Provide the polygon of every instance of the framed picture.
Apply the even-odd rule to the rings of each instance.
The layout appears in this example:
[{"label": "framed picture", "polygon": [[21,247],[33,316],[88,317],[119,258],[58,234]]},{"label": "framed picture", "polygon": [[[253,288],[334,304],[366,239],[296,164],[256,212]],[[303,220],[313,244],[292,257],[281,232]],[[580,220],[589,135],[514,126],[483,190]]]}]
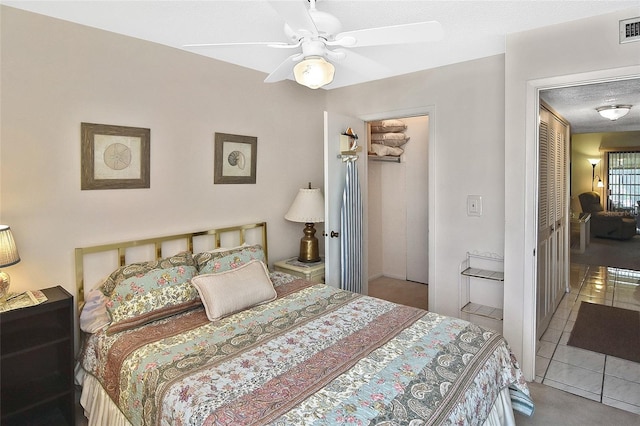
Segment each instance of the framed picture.
[{"label": "framed picture", "polygon": [[88,123],[81,123],[81,190],[146,188],[150,188],[150,129]]},{"label": "framed picture", "polygon": [[256,184],[257,137],[254,137],[219,133],[215,133],[214,166],[214,184]]}]

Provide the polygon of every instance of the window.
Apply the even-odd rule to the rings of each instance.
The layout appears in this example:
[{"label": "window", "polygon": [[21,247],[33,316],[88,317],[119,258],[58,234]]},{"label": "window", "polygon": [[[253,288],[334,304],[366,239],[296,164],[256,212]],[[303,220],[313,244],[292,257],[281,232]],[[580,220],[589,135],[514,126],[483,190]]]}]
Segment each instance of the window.
[{"label": "window", "polygon": [[635,210],[637,201],[640,201],[640,151],[631,151],[629,152],[608,152],[608,171],[609,209],[614,210]]}]

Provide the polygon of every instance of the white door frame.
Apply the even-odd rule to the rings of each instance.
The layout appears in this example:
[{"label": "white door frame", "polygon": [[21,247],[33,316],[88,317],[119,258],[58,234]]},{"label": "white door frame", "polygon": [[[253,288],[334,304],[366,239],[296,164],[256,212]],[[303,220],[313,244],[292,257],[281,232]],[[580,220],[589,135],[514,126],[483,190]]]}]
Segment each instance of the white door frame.
[{"label": "white door frame", "polygon": [[[533,254],[537,246],[538,172],[538,158],[537,151],[538,147],[539,101],[539,94],[541,90],[598,83],[621,79],[640,78],[640,66],[632,66],[538,79],[528,81],[526,91],[526,128],[525,151],[528,159],[525,172],[525,253]],[[523,327],[522,331],[523,345],[523,356],[522,365],[525,376],[532,381],[535,376],[536,324],[537,256],[526,254],[524,261],[524,285],[523,292],[524,300],[531,303],[523,303]]]},{"label": "white door frame", "polygon": [[[404,117],[429,116],[428,135],[429,135],[428,156],[428,233],[429,237],[428,246],[428,293],[429,309],[432,310],[437,307],[436,288],[437,277],[436,270],[437,266],[435,261],[436,257],[436,216],[435,212],[436,200],[436,166],[435,162],[436,136],[435,130],[436,124],[436,109],[434,104],[407,109],[396,110],[360,115],[356,116],[365,122]],[[368,241],[368,206],[364,205],[364,241]],[[368,168],[364,167],[367,175],[360,179],[363,186],[362,192],[366,194],[368,191]],[[363,265],[365,276],[368,272],[368,252],[365,244],[365,253]]]}]

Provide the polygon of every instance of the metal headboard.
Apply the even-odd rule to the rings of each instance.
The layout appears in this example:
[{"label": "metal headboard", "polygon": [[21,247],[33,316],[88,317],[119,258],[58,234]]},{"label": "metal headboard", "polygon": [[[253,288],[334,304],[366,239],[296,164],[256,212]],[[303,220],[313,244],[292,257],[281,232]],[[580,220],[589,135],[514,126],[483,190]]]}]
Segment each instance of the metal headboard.
[{"label": "metal headboard", "polygon": [[[180,240],[186,240],[187,244],[187,250],[193,252],[194,242],[194,238],[204,236],[213,236],[213,248],[221,248],[221,240],[224,235],[237,234],[236,240],[241,244],[247,243],[247,231],[254,229],[262,230],[260,235],[261,241],[255,242],[262,245],[265,257],[265,262],[268,258],[267,237],[267,226],[266,222],[248,224],[181,234],[157,237],[140,240],[128,241],[81,248],[75,248],[76,290],[76,295],[79,309],[83,304],[84,300],[85,270],[84,266],[85,260],[85,255],[104,252],[117,252],[119,265],[123,267],[126,263],[126,256],[127,250],[134,247],[149,246],[154,246],[156,260],[165,257],[162,252],[163,243]],[[176,254],[171,253],[166,256]]]}]

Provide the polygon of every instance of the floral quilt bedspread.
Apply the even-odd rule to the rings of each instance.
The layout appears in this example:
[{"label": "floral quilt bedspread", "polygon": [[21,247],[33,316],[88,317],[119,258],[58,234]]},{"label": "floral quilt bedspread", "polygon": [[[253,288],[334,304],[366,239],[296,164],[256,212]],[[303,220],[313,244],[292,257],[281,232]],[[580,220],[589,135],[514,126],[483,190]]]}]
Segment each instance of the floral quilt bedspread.
[{"label": "floral quilt bedspread", "polygon": [[81,362],[85,370],[95,377],[133,425],[234,425],[257,424],[291,425],[314,424],[482,424],[501,388],[511,387],[527,400],[529,394],[523,374],[504,339],[498,334],[464,321],[302,280],[296,280],[276,287],[278,299],[215,322],[209,322],[203,309],[196,309],[131,330],[109,335],[97,332],[86,341]]}]

